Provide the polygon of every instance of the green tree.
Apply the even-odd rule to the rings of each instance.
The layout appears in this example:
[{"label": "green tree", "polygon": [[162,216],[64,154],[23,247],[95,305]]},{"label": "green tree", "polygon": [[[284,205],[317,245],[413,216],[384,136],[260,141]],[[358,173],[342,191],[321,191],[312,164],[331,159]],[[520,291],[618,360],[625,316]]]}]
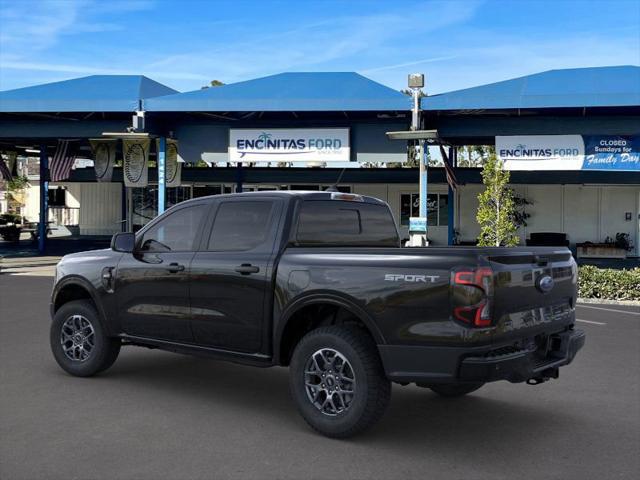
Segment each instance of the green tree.
[{"label": "green tree", "polygon": [[475,145],[468,145],[466,146],[462,146],[458,148],[458,167],[481,167],[491,154],[495,154],[495,146]]},{"label": "green tree", "polygon": [[225,85],[223,82],[215,79],[209,82],[211,83],[202,87],[200,88],[202,89],[206,89],[212,87],[217,87]]},{"label": "green tree", "polygon": [[517,226],[513,221],[516,211],[516,207],[512,190],[507,186],[510,179],[510,172],[503,169],[503,164],[494,154],[490,154],[484,163],[482,174],[483,182],[485,189],[482,193],[478,195],[479,204],[476,217],[481,229],[478,239],[478,246],[516,246],[519,242],[519,238],[516,234]]}]

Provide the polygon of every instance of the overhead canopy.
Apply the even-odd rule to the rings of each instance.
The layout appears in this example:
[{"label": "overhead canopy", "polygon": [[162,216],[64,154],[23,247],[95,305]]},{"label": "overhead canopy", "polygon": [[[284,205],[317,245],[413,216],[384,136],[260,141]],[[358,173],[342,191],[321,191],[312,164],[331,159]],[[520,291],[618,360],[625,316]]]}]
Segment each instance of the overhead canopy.
[{"label": "overhead canopy", "polygon": [[0,112],[13,113],[48,112],[131,112],[139,109],[141,99],[177,93],[176,90],[141,75],[94,75],[69,80],[4,91],[0,92]]},{"label": "overhead canopy", "polygon": [[640,66],[614,66],[602,67],[553,70],[499,82],[422,98],[422,109],[428,111],[457,110],[524,109],[640,106]]},{"label": "overhead canopy", "polygon": [[373,81],[354,72],[304,72],[302,73],[284,73],[222,86],[150,99],[144,102],[145,110],[150,111],[167,112],[186,111],[190,112],[287,111],[301,112],[306,111],[406,111],[411,109],[411,98],[398,91]]}]

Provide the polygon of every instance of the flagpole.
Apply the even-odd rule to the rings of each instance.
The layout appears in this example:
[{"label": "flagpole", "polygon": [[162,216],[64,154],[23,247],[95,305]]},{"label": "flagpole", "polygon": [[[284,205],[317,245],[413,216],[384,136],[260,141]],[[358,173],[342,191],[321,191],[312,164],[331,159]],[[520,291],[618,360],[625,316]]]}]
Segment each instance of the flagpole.
[{"label": "flagpole", "polygon": [[48,217],[48,172],[49,168],[48,163],[48,159],[45,142],[40,147],[39,183],[40,185],[40,206],[38,232],[38,249],[40,254],[44,254],[46,249],[46,244]]}]

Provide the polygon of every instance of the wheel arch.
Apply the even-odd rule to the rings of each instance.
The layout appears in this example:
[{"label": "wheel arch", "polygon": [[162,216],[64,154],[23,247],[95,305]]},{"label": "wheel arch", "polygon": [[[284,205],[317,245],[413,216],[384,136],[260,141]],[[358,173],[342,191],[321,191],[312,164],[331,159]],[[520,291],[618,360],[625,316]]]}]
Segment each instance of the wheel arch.
[{"label": "wheel arch", "polygon": [[288,365],[292,351],[299,340],[309,329],[300,326],[300,321],[304,322],[306,327],[312,327],[311,329],[324,324],[322,318],[306,319],[306,312],[322,312],[323,308],[336,312],[341,311],[343,315],[347,315],[361,325],[371,336],[376,344],[385,344],[384,337],[371,316],[350,297],[332,293],[312,293],[300,298],[289,304],[280,317],[274,332],[274,363],[281,365]]},{"label": "wheel arch", "polygon": [[53,317],[58,310],[65,304],[77,300],[90,300],[96,310],[100,321],[107,332],[112,333],[107,321],[106,316],[96,290],[91,283],[82,277],[74,276],[69,276],[59,282],[56,286],[52,295],[51,306],[51,316]]}]

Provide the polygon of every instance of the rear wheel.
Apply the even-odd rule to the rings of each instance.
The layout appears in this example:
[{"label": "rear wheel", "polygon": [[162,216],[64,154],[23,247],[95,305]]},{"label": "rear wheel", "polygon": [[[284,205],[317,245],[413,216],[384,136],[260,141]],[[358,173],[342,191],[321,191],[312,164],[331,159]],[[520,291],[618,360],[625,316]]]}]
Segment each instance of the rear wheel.
[{"label": "rear wheel", "polygon": [[482,387],[485,383],[460,383],[458,384],[433,384],[429,386],[431,390],[441,396],[446,397],[457,397],[462,396],[477,390]]},{"label": "rear wheel", "polygon": [[73,375],[82,377],[91,376],[107,369],[114,363],[120,351],[121,343],[119,339],[107,336],[93,304],[86,300],[77,300],[65,304],[55,313],[50,332],[50,343],[53,355],[57,362],[64,370]]},{"label": "rear wheel", "polygon": [[328,437],[343,438],[352,436],[368,428],[380,419],[387,407],[390,399],[391,385],[386,378],[375,344],[368,334],[357,327],[331,326],[316,329],[307,334],[297,345],[292,356],[290,371],[290,392],[302,416],[311,427]]}]

